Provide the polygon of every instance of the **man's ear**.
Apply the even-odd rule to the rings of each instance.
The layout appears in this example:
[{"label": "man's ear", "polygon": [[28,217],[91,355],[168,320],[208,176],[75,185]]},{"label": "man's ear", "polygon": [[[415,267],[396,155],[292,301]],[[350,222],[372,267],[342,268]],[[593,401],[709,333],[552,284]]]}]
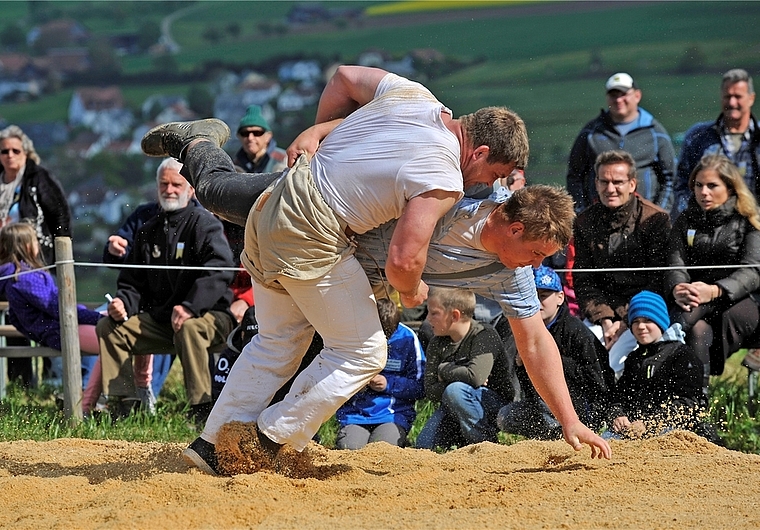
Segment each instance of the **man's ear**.
[{"label": "man's ear", "polygon": [[490,148],[485,145],[481,145],[474,150],[472,156],[475,161],[482,158],[485,162],[490,152]]},{"label": "man's ear", "polygon": [[462,317],[462,312],[458,309],[455,308],[451,310],[452,319],[455,323],[456,322],[460,321]]},{"label": "man's ear", "polygon": [[524,223],[517,221],[510,223],[508,228],[508,232],[511,236],[520,237],[524,232],[525,228]]},{"label": "man's ear", "polygon": [[564,290],[558,292],[558,306],[562,305],[563,304],[565,299],[565,295]]}]

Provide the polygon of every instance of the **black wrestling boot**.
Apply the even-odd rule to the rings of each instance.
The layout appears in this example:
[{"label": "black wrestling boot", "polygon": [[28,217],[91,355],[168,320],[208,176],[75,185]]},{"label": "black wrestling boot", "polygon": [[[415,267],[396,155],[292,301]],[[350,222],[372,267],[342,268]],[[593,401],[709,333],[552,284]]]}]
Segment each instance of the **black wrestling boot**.
[{"label": "black wrestling boot", "polygon": [[213,118],[187,122],[172,122],[156,126],[147,132],[143,137],[141,143],[141,149],[146,155],[156,157],[165,157],[170,156],[182,161],[183,150],[192,140],[200,138],[208,140],[220,148],[226,143],[230,136],[230,129],[223,121]]},{"label": "black wrestling boot", "polygon": [[199,437],[198,437],[183,451],[182,456],[186,463],[197,468],[207,474],[214,476],[218,476],[218,461],[216,456],[215,445]]}]

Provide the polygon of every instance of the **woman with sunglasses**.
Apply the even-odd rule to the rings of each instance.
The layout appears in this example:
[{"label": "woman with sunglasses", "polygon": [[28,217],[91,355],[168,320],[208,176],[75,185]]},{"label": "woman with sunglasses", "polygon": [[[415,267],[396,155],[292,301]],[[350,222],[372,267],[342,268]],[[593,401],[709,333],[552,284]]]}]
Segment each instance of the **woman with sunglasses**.
[{"label": "woman with sunglasses", "polygon": [[40,246],[40,252],[47,264],[55,263],[54,248],[54,237],[59,236],[71,236],[71,215],[69,206],[61,184],[44,168],[40,166],[40,158],[34,148],[32,140],[17,125],[11,125],[0,131],[0,163],[2,167],[0,173],[0,227],[9,222],[30,219],[35,228]]},{"label": "woman with sunglasses", "polygon": [[[39,254],[47,265],[55,262],[54,247],[54,237],[59,236],[71,236],[71,215],[69,206],[61,185],[47,170],[40,166],[40,158],[34,148],[32,140],[15,124],[0,130],[0,213],[0,227],[15,221],[28,220],[35,229],[39,245]],[[8,359],[8,379],[20,378],[25,386],[30,385],[33,381],[31,358]],[[45,359],[44,369],[50,374],[57,372],[60,359],[53,360]],[[8,341],[24,340],[12,338]],[[51,371],[53,363],[57,367]],[[55,268],[50,271],[55,274]]]}]

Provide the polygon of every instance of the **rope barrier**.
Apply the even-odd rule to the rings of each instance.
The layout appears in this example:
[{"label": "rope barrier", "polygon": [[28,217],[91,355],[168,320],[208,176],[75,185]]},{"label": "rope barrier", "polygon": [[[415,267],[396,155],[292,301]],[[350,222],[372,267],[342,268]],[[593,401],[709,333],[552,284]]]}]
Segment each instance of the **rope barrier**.
[{"label": "rope barrier", "polygon": [[[632,272],[683,270],[759,268],[760,263],[757,264],[713,265],[700,266],[640,267],[616,268],[578,269],[554,269],[559,273],[571,272],[578,273]],[[78,262],[74,260],[58,261],[58,264],[72,264],[76,267],[132,269],[175,270],[228,271],[235,272],[239,271],[240,267],[208,267],[165,265],[116,264],[85,262]],[[26,270],[5,276],[0,276],[0,281],[31,273],[47,270],[55,268],[56,264],[39,268]]]}]

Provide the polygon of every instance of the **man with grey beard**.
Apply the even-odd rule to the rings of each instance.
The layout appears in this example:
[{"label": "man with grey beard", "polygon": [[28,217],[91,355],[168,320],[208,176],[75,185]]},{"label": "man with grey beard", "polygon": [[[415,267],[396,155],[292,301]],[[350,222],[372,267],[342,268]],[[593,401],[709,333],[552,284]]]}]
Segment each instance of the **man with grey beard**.
[{"label": "man with grey beard", "polygon": [[134,244],[126,263],[145,267],[123,269],[119,274],[116,293],[108,307],[109,318],[102,318],[97,328],[101,351],[104,392],[110,399],[109,409],[117,416],[127,414],[131,409],[128,401],[135,393],[130,356],[157,353],[175,353],[180,357],[192,419],[204,420],[211,408],[211,384],[208,349],[224,343],[233,326],[233,318],[229,311],[232,295],[229,286],[234,274],[233,258],[220,221],[209,212],[192,201],[193,189],[179,172],[182,165],[174,159],[166,159],[159,167],[157,174],[158,199],[161,208],[157,215],[147,221],[136,234]]}]

